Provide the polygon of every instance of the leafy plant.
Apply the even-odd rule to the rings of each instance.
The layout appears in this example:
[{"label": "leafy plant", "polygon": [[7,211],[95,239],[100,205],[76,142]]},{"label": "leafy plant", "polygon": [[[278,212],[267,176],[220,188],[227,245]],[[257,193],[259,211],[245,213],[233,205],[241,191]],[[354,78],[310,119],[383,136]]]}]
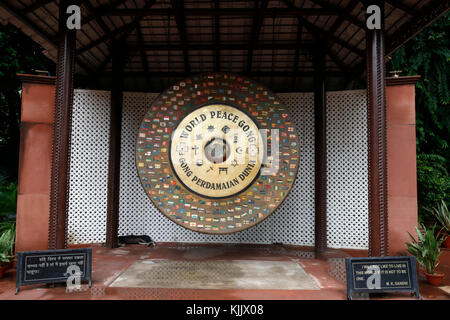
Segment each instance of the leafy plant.
[{"label": "leafy plant", "polygon": [[6,186],[0,186],[0,221],[7,221],[15,219],[16,210],[17,206],[17,183],[12,183]]},{"label": "leafy plant", "polygon": [[445,202],[441,200],[441,202],[438,206],[433,208],[434,209],[427,209],[428,211],[432,213],[432,214],[443,229],[448,232],[450,231],[450,213],[448,208]]},{"label": "leafy plant", "polygon": [[4,222],[0,224],[0,265],[6,263],[10,262],[14,255],[15,233],[15,222]]},{"label": "leafy plant", "polygon": [[422,223],[421,227],[423,231],[422,231],[417,227],[415,228],[418,237],[417,241],[410,233],[408,233],[412,240],[412,242],[407,243],[408,252],[414,256],[418,262],[425,270],[429,274],[435,274],[436,269],[439,264],[439,257],[441,254],[440,247],[444,239],[436,239],[435,233],[436,225],[435,225],[427,229]]},{"label": "leafy plant", "polygon": [[446,159],[440,155],[430,154],[419,154],[417,157],[417,167],[418,189],[418,200],[420,205],[419,209],[420,219],[422,223],[430,217],[429,210],[425,209],[434,207],[436,203],[440,203],[441,201],[450,202],[450,177],[448,174],[446,167]]}]

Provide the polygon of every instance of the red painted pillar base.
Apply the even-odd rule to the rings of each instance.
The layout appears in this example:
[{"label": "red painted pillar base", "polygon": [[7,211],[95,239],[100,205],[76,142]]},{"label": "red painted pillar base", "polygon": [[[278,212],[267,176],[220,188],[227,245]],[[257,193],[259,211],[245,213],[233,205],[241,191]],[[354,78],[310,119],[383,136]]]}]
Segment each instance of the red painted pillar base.
[{"label": "red painted pillar base", "polygon": [[48,225],[49,219],[50,185],[52,146],[52,134],[55,91],[55,77],[28,75],[20,75],[22,82],[22,103],[21,110],[19,170],[16,239],[16,252],[23,251],[46,250],[48,246]]},{"label": "red painted pillar base", "polygon": [[416,159],[416,136],[415,113],[415,84],[419,77],[386,78],[387,130],[388,185],[388,225],[389,255],[393,256],[402,255],[406,255],[406,243],[410,240],[408,233],[415,234],[414,228],[418,223],[417,188]]}]

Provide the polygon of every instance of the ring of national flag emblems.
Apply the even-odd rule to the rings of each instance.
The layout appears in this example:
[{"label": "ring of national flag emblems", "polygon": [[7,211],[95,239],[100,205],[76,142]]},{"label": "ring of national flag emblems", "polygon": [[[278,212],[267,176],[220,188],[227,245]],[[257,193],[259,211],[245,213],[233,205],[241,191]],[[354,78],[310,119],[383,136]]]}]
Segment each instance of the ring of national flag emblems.
[{"label": "ring of national flag emblems", "polygon": [[[292,187],[298,170],[299,157],[297,132],[286,107],[279,102],[274,94],[256,82],[236,75],[226,74],[205,74],[188,79],[168,89],[155,100],[143,120],[139,130],[136,147],[136,164],[141,183],[149,197],[160,211],[171,220],[193,231],[214,234],[232,233],[250,228],[268,217],[285,199]],[[231,172],[234,166],[233,152],[240,146],[249,153],[245,141],[234,145],[234,140],[222,134],[233,128],[232,122],[226,125],[226,121],[232,121],[237,115],[237,130],[242,119],[248,122],[250,129],[259,129],[257,135],[263,142],[262,147],[256,149],[259,153],[264,152],[263,163],[252,167],[257,168],[258,172],[250,174],[252,180],[246,186],[239,178],[240,172],[236,172],[236,177],[219,185],[219,169],[221,175]],[[183,142],[188,142],[185,150],[197,150],[204,156],[201,160],[201,171],[199,162],[189,162],[190,166],[196,168],[188,176],[180,167],[180,147],[176,147]],[[183,129],[191,120],[186,121],[189,116],[194,121],[204,120],[209,123],[206,129],[217,133],[202,138],[198,133],[191,137]],[[211,125],[212,112],[219,107],[228,112],[235,110],[233,116],[229,116],[217,126]],[[216,145],[223,146],[223,153],[230,152],[231,156],[225,155],[220,166],[212,166],[218,156],[210,150],[221,150]],[[230,188],[230,193],[222,192],[224,188]],[[197,137],[200,141],[197,146],[193,142]],[[214,167],[210,174],[205,171]],[[244,187],[236,186],[236,181]]]}]

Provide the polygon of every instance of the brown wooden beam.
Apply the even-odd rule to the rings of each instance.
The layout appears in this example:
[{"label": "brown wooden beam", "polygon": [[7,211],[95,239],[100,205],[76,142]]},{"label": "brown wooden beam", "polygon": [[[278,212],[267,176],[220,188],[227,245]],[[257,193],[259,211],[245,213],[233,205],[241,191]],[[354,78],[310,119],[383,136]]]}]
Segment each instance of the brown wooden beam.
[{"label": "brown wooden beam", "polygon": [[414,8],[410,7],[405,4],[400,0],[385,0],[385,2],[386,2],[392,6],[403,11],[412,16],[415,16],[419,13]]},{"label": "brown wooden beam", "polygon": [[[223,17],[227,16],[234,17],[245,17],[254,16],[255,10],[251,8],[222,8],[218,9],[214,8],[184,8],[184,15],[197,17],[204,16],[218,16]],[[281,16],[285,17],[308,16],[338,16],[337,12],[333,10],[308,8],[297,8],[293,10],[284,8],[269,8],[265,11],[264,16]],[[106,11],[101,15],[108,16],[151,16],[166,17],[170,15],[176,15],[176,9],[172,7],[173,8],[161,9],[114,9]]]},{"label": "brown wooden beam", "polygon": [[[221,63],[220,59],[220,51],[221,53],[220,46],[220,18],[221,17],[217,16],[214,18],[214,22],[215,36],[214,34],[215,40],[215,71],[218,72],[220,71],[220,67]],[[216,9],[220,9],[220,2],[219,0],[215,0],[214,3],[214,8]]]},{"label": "brown wooden beam", "polygon": [[189,56],[187,46],[188,42],[187,38],[186,23],[185,19],[186,15],[186,10],[184,7],[184,0],[171,0],[171,4],[175,18],[177,27],[179,34],[180,39],[183,47],[182,51],[183,51],[185,70],[188,73],[190,73],[190,69]]},{"label": "brown wooden beam", "polygon": [[[147,57],[145,50],[142,49],[143,40],[142,36],[142,32],[140,26],[136,29],[137,31],[138,41],[141,47],[140,52],[141,60],[143,68],[143,69],[145,72],[149,72],[150,71],[149,68]],[[150,87],[150,82],[148,78],[146,79],[147,89],[151,88]]]},{"label": "brown wooden beam", "polygon": [[[96,21],[104,33],[105,34],[109,34],[111,31],[104,21],[103,21],[102,17],[98,17],[95,21]],[[90,0],[85,0],[84,4],[85,4],[91,14],[95,16],[96,14],[96,9],[90,2]]]},{"label": "brown wooden beam", "polygon": [[247,72],[250,72],[252,68],[254,46],[258,40],[261,28],[263,24],[264,18],[264,13],[267,8],[268,0],[254,0],[254,7],[255,13],[254,17],[251,31],[249,35],[249,41],[248,39],[249,44],[247,58]]},{"label": "brown wooden beam", "polygon": [[[15,8],[4,2],[0,2],[0,6],[2,7],[11,14],[18,20],[32,30],[36,34],[55,48],[58,48],[59,44],[59,36],[54,37],[50,35],[47,31],[40,28],[36,24]],[[75,59],[77,64],[83,69],[89,73],[92,69],[77,57]]]},{"label": "brown wooden beam", "polygon": [[[384,38],[384,18],[383,21],[382,30],[366,30],[367,72],[367,106],[368,128],[368,174],[369,226],[369,256],[388,256],[388,230],[387,175],[387,149],[385,85],[385,63],[384,59],[385,55]],[[382,17],[384,17],[383,1],[371,1],[371,4],[378,4],[382,10]]]},{"label": "brown wooden beam", "polygon": [[20,9],[20,13],[24,15],[32,12],[54,1],[55,0],[37,0],[37,1],[21,10]]},{"label": "brown wooden beam", "polygon": [[[339,28],[345,20],[343,16],[339,16],[336,20],[331,26],[328,30],[328,32],[332,32],[334,34]],[[360,2],[360,0],[351,0],[348,4],[344,9],[344,10],[350,14],[354,9]]]},{"label": "brown wooden beam", "polygon": [[395,51],[416,35],[435,21],[440,17],[449,11],[450,7],[450,0],[432,0],[426,8],[421,8],[420,14],[411,19],[411,21],[406,23],[391,35],[387,40],[387,47],[386,51],[387,55],[391,55]]},{"label": "brown wooden beam", "polygon": [[[314,77],[314,71],[273,71],[275,72],[267,71],[255,71],[249,72],[241,71],[240,74],[250,77]],[[178,72],[174,71],[166,72],[153,72],[131,71],[126,71],[122,74],[126,77],[141,77],[164,78],[183,78],[197,74],[194,72],[189,73],[183,72]],[[343,77],[348,74],[340,71],[327,71],[327,76]],[[95,75],[109,77],[113,74],[110,72],[102,72]]]},{"label": "brown wooden beam", "polygon": [[[127,44],[127,49],[129,52],[138,51],[142,49],[148,51],[181,51],[184,47],[188,50],[210,50],[214,49],[215,43],[189,43],[185,45],[181,44],[146,44],[142,45],[136,44]],[[297,44],[297,42],[286,42],[257,42],[253,44],[253,48],[258,50],[279,49],[297,49],[300,45],[300,48],[307,50],[312,48],[312,42]],[[251,44],[248,42],[233,43],[229,43],[221,42],[218,47],[221,50],[249,50]]]},{"label": "brown wooden beam", "polygon": [[[303,27],[300,19],[296,19],[298,20],[297,34],[296,39],[296,47],[294,57],[293,71],[297,71],[299,66],[300,51],[301,49],[302,39]],[[297,77],[293,77],[291,88],[293,92],[297,88],[295,88],[297,80]]]},{"label": "brown wooden beam", "polygon": [[[118,33],[121,33],[120,37],[116,41],[119,43],[123,43],[124,45],[124,51],[127,46],[125,41],[133,31],[140,27],[140,21],[144,18],[140,17],[136,17],[132,22],[124,26],[123,30]],[[112,50],[110,50],[110,52],[103,62],[96,68],[96,72],[94,73],[100,72],[105,68],[107,64],[111,61],[113,54]],[[145,4],[144,8],[150,7],[157,1],[155,0],[151,0]],[[98,45],[98,42],[97,44],[94,45]],[[115,37],[110,37],[113,38]],[[98,41],[101,39],[97,40]]]},{"label": "brown wooden beam", "polygon": [[314,62],[314,99],[315,139],[315,248],[316,252],[321,253],[325,251],[327,247],[327,151],[326,128],[326,82],[325,53],[319,41],[313,58]]},{"label": "brown wooden beam", "polygon": [[71,127],[73,103],[73,83],[75,60],[76,30],[67,30],[65,21],[69,17],[66,13],[66,8],[72,4],[77,4],[72,0],[61,0],[59,11],[58,54],[56,84],[53,136],[52,160],[50,190],[49,238],[48,245],[49,249],[62,249],[66,247],[67,243],[67,230],[70,164]]},{"label": "brown wooden beam", "polygon": [[96,19],[101,19],[103,13],[107,11],[115,8],[127,2],[129,0],[116,0],[108,3],[104,5],[100,5],[100,6],[94,8],[94,10],[88,15],[82,19],[82,24],[86,24]]},{"label": "brown wooden beam", "polygon": [[111,117],[110,126],[109,149],[108,191],[107,206],[106,246],[109,248],[118,248],[119,210],[120,186],[120,166],[121,144],[122,115],[123,103],[123,77],[124,55],[123,50],[124,46],[124,42],[114,42],[112,46],[113,55],[112,60],[113,69],[112,78],[111,101]]},{"label": "brown wooden beam", "polygon": [[350,14],[350,11],[347,10],[341,7],[333,5],[325,1],[321,0],[309,0],[312,2],[321,6],[322,8],[327,9],[331,11],[337,12],[339,17],[344,19],[357,26],[363,29],[367,26],[365,26],[365,22],[361,21],[356,17]]},{"label": "brown wooden beam", "polygon": [[[329,31],[321,29],[305,19],[302,19],[304,27],[316,38],[321,37],[324,41],[328,41],[336,43],[350,51],[351,51],[360,56],[364,56],[364,51],[352,46],[345,41],[333,35],[334,31]],[[282,0],[287,5],[290,10],[295,10],[296,6],[289,0]],[[328,45],[325,45],[324,48],[326,48],[328,54],[332,57],[332,52]]]}]

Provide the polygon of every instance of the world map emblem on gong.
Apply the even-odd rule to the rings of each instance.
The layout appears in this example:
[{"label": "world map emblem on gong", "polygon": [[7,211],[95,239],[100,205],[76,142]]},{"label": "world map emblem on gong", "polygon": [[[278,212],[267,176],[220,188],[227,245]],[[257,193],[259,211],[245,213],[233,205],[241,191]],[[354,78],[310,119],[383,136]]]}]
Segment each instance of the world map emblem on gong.
[{"label": "world map emblem on gong", "polygon": [[251,80],[234,74],[218,73],[199,75],[183,81],[165,91],[152,103],[140,126],[136,146],[136,164],[139,178],[146,193],[158,209],[172,221],[193,231],[212,234],[222,234],[238,232],[252,227],[267,218],[284,200],[292,188],[299,167],[299,148],[297,132],[286,107],[281,104],[273,93],[263,86]]}]

